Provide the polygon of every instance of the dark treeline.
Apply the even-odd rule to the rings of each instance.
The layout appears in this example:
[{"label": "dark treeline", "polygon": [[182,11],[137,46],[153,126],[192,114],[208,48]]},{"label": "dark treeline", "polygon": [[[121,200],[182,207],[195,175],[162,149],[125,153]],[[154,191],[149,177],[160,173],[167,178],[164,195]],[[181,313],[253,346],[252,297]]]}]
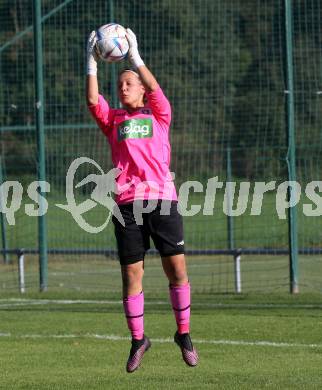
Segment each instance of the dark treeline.
[{"label": "dark treeline", "polygon": [[[147,64],[156,75],[173,106],[172,142],[173,148],[173,169],[179,178],[195,177],[200,179],[216,175],[225,175],[227,145],[231,147],[234,176],[242,178],[284,178],[287,173],[285,159],[287,152],[285,118],[286,77],[284,0],[230,0],[224,1],[202,0],[122,0],[114,1],[113,18],[109,1],[96,1],[74,0],[43,23],[43,48],[45,104],[45,122],[47,126],[66,125],[57,135],[54,130],[47,133],[47,158],[49,163],[59,160],[63,144],[79,143],[85,152],[89,141],[82,131],[77,132],[77,125],[92,123],[87,111],[84,98],[86,37],[91,30],[113,20],[125,26],[130,26],[137,34],[141,52]],[[322,67],[321,58],[322,36],[320,0],[293,0],[294,33],[293,37],[297,143],[298,151],[298,171],[301,177],[319,172],[321,166],[317,160],[321,150],[321,109]],[[34,63],[32,30],[0,53],[0,126],[33,126],[35,122],[34,113]],[[32,2],[24,0],[0,0],[0,46],[32,24]],[[28,154],[35,152],[35,131],[30,130],[23,132],[0,132],[1,144],[7,168],[14,172],[22,167],[28,172]],[[100,63],[99,73],[102,91],[107,98],[112,99],[112,66]],[[43,16],[62,2],[50,0],[42,2]],[[26,148],[26,141],[34,144],[33,148]],[[126,65],[117,64],[116,72]],[[21,164],[22,158],[26,158],[26,164]],[[76,125],[72,132],[69,125]]]}]

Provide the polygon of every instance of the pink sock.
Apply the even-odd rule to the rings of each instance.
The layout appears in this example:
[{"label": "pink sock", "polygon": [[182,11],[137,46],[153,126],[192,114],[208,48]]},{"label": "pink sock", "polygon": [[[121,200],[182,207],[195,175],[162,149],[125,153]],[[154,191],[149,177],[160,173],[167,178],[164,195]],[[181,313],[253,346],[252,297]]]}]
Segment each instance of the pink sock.
[{"label": "pink sock", "polygon": [[129,296],[123,299],[123,304],[124,310],[127,320],[128,327],[131,333],[133,339],[142,339],[144,334],[144,295],[143,291],[137,295]]},{"label": "pink sock", "polygon": [[190,283],[188,282],[187,284],[180,286],[174,286],[170,285],[169,289],[171,302],[175,316],[178,328],[178,334],[189,333],[190,329]]}]

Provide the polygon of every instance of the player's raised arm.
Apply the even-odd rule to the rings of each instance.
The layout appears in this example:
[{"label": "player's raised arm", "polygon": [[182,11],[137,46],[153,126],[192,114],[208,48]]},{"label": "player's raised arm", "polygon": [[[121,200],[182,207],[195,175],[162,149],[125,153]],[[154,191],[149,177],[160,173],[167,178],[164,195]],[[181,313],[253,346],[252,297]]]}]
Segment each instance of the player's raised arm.
[{"label": "player's raised arm", "polygon": [[97,72],[97,63],[98,59],[97,54],[95,50],[96,40],[97,42],[96,32],[92,31],[88,39],[87,46],[87,67],[86,71],[87,75],[86,82],[86,99],[89,110],[100,128],[106,134],[110,131],[110,127],[112,111],[110,109],[108,104],[103,97],[99,95],[98,87]]},{"label": "player's raised arm", "polygon": [[92,31],[88,39],[87,46],[87,69],[86,92],[86,99],[88,105],[97,105],[99,96],[98,92],[97,69],[97,56],[95,52],[95,46],[97,39],[95,31]]},{"label": "player's raised arm", "polygon": [[143,84],[147,91],[154,91],[158,89],[158,84],[155,78],[149,69],[145,65],[139,53],[138,48],[138,44],[136,36],[131,29],[127,28],[126,30],[127,32],[126,36],[129,43],[129,51],[128,55],[129,59],[132,64],[136,69],[141,79]]}]

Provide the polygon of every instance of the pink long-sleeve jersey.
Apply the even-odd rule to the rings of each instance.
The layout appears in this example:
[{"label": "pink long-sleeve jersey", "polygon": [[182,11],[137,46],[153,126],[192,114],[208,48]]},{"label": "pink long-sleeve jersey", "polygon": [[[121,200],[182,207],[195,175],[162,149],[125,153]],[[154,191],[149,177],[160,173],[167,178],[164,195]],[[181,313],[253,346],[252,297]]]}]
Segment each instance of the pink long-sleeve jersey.
[{"label": "pink long-sleeve jersey", "polygon": [[117,179],[117,192],[115,200],[118,204],[129,203],[139,199],[158,199],[177,200],[176,190],[169,170],[170,158],[169,128],[171,120],[171,106],[160,87],[155,91],[147,93],[147,105],[130,114],[124,109],[111,109],[103,96],[99,95],[98,104],[89,106],[90,111],[99,126],[108,139],[112,153],[112,161],[115,168],[119,168],[121,172]]}]

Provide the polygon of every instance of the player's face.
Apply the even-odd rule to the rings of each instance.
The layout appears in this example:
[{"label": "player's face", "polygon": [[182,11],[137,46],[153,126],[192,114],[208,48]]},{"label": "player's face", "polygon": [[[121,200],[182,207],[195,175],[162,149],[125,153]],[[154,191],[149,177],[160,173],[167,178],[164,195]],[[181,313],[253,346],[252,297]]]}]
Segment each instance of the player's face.
[{"label": "player's face", "polygon": [[144,96],[145,90],[138,76],[132,72],[128,71],[130,72],[125,72],[120,75],[118,82],[118,95],[121,102],[123,106],[134,109],[140,107],[144,105]]}]

